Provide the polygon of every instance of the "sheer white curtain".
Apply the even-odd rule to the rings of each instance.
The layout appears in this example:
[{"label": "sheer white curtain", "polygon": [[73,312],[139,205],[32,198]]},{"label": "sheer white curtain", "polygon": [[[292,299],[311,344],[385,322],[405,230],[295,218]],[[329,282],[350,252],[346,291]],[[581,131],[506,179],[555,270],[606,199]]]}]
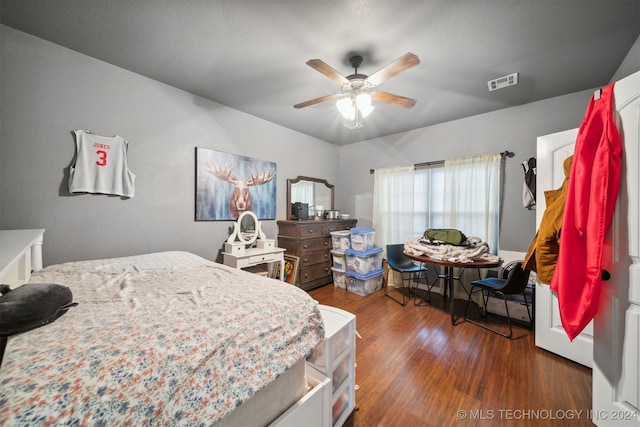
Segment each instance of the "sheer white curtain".
[{"label": "sheer white curtain", "polygon": [[291,186],[291,200],[293,200],[304,203],[308,203],[310,207],[314,205],[314,182],[302,181]]},{"label": "sheer white curtain", "polygon": [[462,231],[468,236],[478,237],[487,242],[492,252],[497,255],[499,248],[500,180],[500,175],[502,156],[498,154],[488,154],[483,156],[453,159],[445,161],[445,206],[444,218],[445,228],[455,228]]},{"label": "sheer white curtain", "polygon": [[374,175],[373,214],[372,222],[376,232],[376,245],[383,248],[388,244],[403,243],[413,237],[414,229],[414,168],[412,164],[411,166],[376,169]]}]

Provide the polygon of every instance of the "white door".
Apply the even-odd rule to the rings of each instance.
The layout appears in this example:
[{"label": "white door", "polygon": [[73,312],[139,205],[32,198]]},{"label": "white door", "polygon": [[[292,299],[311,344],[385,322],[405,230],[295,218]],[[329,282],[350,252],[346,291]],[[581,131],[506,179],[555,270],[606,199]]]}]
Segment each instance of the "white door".
[{"label": "white door", "polygon": [[[592,367],[593,341],[593,322],[590,322],[583,332],[571,342],[562,327],[556,293],[551,291],[548,284],[537,282],[535,292],[535,342],[537,346],[589,367]],[[544,191],[560,188],[565,178],[563,166],[565,159],[573,154],[578,130],[574,129],[539,137],[537,141],[537,150],[536,219],[538,228],[546,207]]]},{"label": "white door", "polygon": [[624,142],[623,166],[619,196],[607,243],[610,243],[607,263],[604,267],[611,272],[611,280],[603,282],[600,306],[594,322],[593,405],[592,421],[599,426],[640,426],[640,217],[639,210],[640,176],[638,172],[640,165],[640,119],[640,71],[617,82],[614,88],[615,103],[618,116],[618,127]]}]

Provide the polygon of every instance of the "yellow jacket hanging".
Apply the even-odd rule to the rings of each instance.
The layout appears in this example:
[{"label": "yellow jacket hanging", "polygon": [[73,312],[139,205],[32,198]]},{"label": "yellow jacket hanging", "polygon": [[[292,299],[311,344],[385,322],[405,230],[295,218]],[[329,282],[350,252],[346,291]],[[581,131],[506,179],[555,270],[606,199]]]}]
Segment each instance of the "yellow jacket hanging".
[{"label": "yellow jacket hanging", "polygon": [[565,178],[561,187],[555,190],[549,190],[544,192],[546,207],[540,225],[536,234],[532,241],[524,260],[523,268],[536,272],[540,282],[550,284],[554,272],[559,252],[559,244],[570,169],[573,156],[569,156],[563,163]]}]

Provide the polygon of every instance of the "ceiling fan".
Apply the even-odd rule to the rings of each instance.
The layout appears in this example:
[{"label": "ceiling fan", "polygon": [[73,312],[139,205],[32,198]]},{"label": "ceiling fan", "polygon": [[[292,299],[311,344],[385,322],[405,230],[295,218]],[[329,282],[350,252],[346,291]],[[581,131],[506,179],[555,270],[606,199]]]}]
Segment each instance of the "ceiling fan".
[{"label": "ceiling fan", "polygon": [[[350,65],[355,69],[354,73],[345,77],[320,59],[312,59],[305,63],[315,69],[342,87],[342,92],[317,98],[293,105],[295,109],[303,108],[326,101],[337,100],[339,109],[348,120],[350,118],[341,110],[340,102],[345,99],[352,107],[355,112],[355,105],[364,116],[374,108],[370,106],[366,108],[366,102],[373,100],[405,108],[412,108],[417,100],[389,93],[372,90],[378,85],[400,73],[419,64],[419,57],[412,53],[407,53],[381,69],[370,76],[359,74],[358,69],[362,63],[363,59],[361,55],[354,55],[349,58]],[[371,97],[363,103],[360,95]]]}]

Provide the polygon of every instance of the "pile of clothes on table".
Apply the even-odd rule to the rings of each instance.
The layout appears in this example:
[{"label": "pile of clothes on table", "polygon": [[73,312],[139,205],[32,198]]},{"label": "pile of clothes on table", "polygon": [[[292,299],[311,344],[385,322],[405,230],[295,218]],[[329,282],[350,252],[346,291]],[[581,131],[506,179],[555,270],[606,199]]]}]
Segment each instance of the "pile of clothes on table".
[{"label": "pile of clothes on table", "polygon": [[[445,234],[440,230],[437,232],[429,233],[433,230],[426,230],[423,236],[417,237],[408,241],[404,245],[404,252],[409,255],[420,256],[425,256],[437,261],[467,263],[482,261],[490,263],[495,262],[499,262],[500,258],[490,252],[488,244],[477,237],[467,237],[463,234],[459,232],[453,234],[456,238],[450,239],[451,233]],[[442,240],[435,238],[429,236],[442,236]]]}]

